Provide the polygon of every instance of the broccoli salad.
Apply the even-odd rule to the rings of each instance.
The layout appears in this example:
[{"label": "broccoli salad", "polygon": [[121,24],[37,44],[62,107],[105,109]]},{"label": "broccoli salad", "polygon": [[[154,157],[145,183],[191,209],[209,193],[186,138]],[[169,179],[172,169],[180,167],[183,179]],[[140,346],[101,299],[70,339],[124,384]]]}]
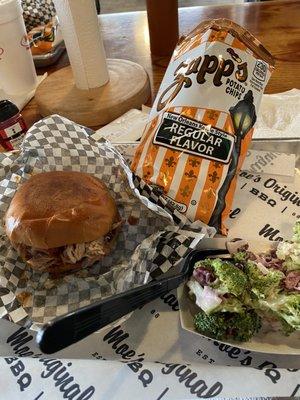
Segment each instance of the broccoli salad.
[{"label": "broccoli salad", "polygon": [[248,245],[244,244],[233,253],[229,261],[216,258],[206,259],[195,264],[192,278],[188,282],[189,294],[199,310],[194,317],[195,328],[204,335],[219,340],[232,340],[242,342],[248,341],[261,329],[263,320],[271,329],[278,329],[286,335],[300,329],[300,220],[295,225],[292,241],[279,242],[277,248],[267,253],[257,255],[248,250]]}]

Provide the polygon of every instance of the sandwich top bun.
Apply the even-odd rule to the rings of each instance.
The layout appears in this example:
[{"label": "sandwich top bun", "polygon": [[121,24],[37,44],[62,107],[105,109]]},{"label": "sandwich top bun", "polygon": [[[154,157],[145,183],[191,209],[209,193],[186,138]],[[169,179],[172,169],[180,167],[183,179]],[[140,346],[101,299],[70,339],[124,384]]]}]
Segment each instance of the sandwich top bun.
[{"label": "sandwich top bun", "polygon": [[12,243],[30,246],[41,249],[47,249],[96,240],[110,232],[114,223],[118,222],[120,219],[115,202],[104,183],[96,178],[86,173],[67,171],[53,171],[34,175],[30,179],[20,186],[12,200],[5,217],[6,232]]}]

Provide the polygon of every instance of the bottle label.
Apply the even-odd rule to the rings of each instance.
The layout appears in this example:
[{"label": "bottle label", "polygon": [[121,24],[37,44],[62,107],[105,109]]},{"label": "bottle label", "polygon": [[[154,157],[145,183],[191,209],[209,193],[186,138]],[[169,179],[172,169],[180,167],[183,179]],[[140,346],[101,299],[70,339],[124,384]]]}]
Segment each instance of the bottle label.
[{"label": "bottle label", "polygon": [[26,134],[27,129],[26,125],[21,116],[14,124],[9,126],[5,128],[0,129],[0,150],[1,152],[14,150],[18,149],[20,145],[24,138],[25,132]]}]

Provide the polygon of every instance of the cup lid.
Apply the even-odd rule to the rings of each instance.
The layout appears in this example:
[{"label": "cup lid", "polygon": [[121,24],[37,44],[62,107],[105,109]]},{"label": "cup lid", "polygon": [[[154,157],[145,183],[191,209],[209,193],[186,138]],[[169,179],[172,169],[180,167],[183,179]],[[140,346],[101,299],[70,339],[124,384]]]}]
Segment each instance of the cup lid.
[{"label": "cup lid", "polygon": [[22,9],[20,0],[0,0],[0,24],[6,23],[16,18],[20,15],[22,15]]}]

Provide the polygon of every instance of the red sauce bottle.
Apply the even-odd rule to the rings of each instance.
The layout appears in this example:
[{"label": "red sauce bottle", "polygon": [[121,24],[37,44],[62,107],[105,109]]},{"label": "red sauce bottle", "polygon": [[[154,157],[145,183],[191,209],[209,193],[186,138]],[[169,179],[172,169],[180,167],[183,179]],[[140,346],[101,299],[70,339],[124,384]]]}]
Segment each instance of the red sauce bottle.
[{"label": "red sauce bottle", "polygon": [[2,100],[0,103],[0,152],[9,151],[14,150],[19,148],[19,146],[24,138],[24,136],[27,131],[27,127],[25,122],[17,106],[8,100]]}]

